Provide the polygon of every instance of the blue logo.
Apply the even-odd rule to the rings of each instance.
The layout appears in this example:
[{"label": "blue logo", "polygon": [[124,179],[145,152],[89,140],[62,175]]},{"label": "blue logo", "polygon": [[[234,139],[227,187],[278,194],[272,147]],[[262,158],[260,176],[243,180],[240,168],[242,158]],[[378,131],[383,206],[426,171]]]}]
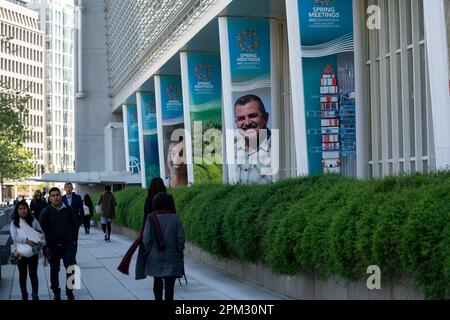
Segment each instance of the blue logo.
[{"label": "blue logo", "polygon": [[260,40],[257,32],[253,30],[247,29],[248,30],[241,31],[238,36],[237,39],[238,45],[243,52],[252,52],[256,50],[259,46]]},{"label": "blue logo", "polygon": [[211,77],[213,73],[213,68],[210,64],[206,62],[202,62],[195,67],[194,71],[197,78],[201,81],[208,81]]},{"label": "blue logo", "polygon": [[181,96],[181,88],[179,84],[171,84],[167,86],[166,91],[167,97],[171,100],[176,100],[180,98]]}]

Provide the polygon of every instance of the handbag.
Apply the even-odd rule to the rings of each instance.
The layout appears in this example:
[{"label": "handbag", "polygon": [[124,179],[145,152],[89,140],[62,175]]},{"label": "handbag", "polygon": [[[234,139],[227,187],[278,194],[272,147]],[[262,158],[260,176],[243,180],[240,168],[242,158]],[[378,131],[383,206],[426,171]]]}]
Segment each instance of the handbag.
[{"label": "handbag", "polygon": [[90,214],[89,207],[85,205],[83,205],[84,214],[85,216],[89,216]]},{"label": "handbag", "polygon": [[184,263],[184,259],[183,261],[182,272],[182,276],[178,278],[178,280],[181,288],[182,287],[184,286],[181,283],[181,278],[185,277],[184,278],[185,282],[185,286],[189,285],[188,284],[188,283],[185,272]]},{"label": "handbag", "polygon": [[102,212],[101,205],[99,205],[97,204],[95,208],[95,209],[97,213],[97,214],[101,214]]},{"label": "handbag", "polygon": [[26,244],[18,243],[17,242],[16,251],[20,256],[25,257],[29,257],[33,256],[34,252],[33,253],[33,249],[30,245]]}]

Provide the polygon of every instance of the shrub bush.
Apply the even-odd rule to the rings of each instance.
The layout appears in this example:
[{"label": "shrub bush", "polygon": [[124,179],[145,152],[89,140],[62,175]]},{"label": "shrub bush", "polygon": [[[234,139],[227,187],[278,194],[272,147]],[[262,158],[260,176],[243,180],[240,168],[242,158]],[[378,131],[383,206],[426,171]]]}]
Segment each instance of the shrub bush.
[{"label": "shrub bush", "polygon": [[[301,177],[264,185],[234,185],[204,184],[168,191],[174,195],[178,213],[183,222],[187,239],[211,253],[220,257],[237,259],[249,262],[263,262],[275,272],[286,274],[311,274],[319,278],[334,276],[354,282],[368,276],[365,271],[370,264],[380,266],[384,280],[398,281],[409,274],[429,299],[450,299],[450,172],[441,172],[426,175],[421,174],[405,175],[369,180],[355,180],[336,175]],[[116,222],[138,230],[141,226],[146,191],[141,189],[128,189],[115,194],[118,201]]]}]

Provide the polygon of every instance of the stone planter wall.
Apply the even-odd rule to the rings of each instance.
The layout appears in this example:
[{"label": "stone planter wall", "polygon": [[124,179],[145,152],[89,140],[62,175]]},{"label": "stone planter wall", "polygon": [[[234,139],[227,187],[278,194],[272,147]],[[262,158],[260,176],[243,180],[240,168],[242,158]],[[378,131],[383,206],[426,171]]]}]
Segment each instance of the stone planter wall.
[{"label": "stone planter wall", "polygon": [[[381,290],[369,290],[366,286],[365,282],[357,283],[347,283],[336,278],[332,278],[325,281],[299,275],[291,276],[275,274],[261,263],[254,264],[248,263],[243,263],[239,261],[226,259],[221,259],[211,254],[192,244],[187,242],[185,250],[185,256],[197,261],[215,268],[224,273],[230,274],[235,277],[265,288],[293,299],[306,300],[415,300],[424,299],[424,295],[414,288],[411,278],[406,277],[397,284],[385,283],[381,277]],[[133,230],[117,225],[113,224],[113,232],[127,235],[134,238],[137,236],[137,232]],[[186,270],[187,276],[190,270]]]}]

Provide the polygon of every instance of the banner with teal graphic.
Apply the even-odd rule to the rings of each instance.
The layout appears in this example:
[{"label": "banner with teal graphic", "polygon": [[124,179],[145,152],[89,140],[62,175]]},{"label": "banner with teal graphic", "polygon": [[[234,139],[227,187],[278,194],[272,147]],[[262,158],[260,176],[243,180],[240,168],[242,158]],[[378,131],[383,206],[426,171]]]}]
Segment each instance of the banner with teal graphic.
[{"label": "banner with teal graphic", "polygon": [[[271,87],[271,44],[270,19],[244,18],[227,18],[228,34],[232,96],[233,102],[237,101],[240,97],[247,95],[254,95],[260,98],[263,102],[266,110],[269,114],[269,127],[271,127],[272,119],[270,115],[272,110]],[[231,107],[234,115],[234,103]]]},{"label": "banner with teal graphic", "polygon": [[149,134],[154,133],[156,134],[157,125],[156,114],[156,105],[155,96],[154,92],[147,92],[141,94],[142,104],[142,114],[143,132]]},{"label": "banner with teal graphic", "polygon": [[166,184],[170,187],[178,187],[187,185],[187,167],[185,149],[185,142],[183,137],[173,136],[175,130],[182,132],[178,129],[184,129],[183,104],[181,78],[180,76],[160,76],[162,132],[165,168],[165,174]]},{"label": "banner with teal graphic", "polygon": [[140,156],[139,141],[138,120],[137,105],[127,105],[127,123],[128,145],[129,161],[128,166],[130,172],[137,174],[141,172]]},{"label": "banner with teal graphic", "polygon": [[355,94],[353,17],[352,0],[298,0],[299,24],[301,44],[307,137],[308,153],[308,164],[310,173],[341,173],[351,176],[356,175],[356,142],[355,119]]},{"label": "banner with teal graphic", "polygon": [[157,130],[156,104],[154,92],[145,92],[140,95],[141,99],[142,117],[143,139],[144,158],[146,186],[149,186],[151,179],[160,176],[158,143]]},{"label": "banner with teal graphic", "polygon": [[[193,154],[193,163],[194,183],[213,182],[221,183],[223,178],[222,175],[222,148],[221,144],[216,146],[214,139],[205,139],[207,132],[212,132],[211,129],[222,131],[222,97],[221,74],[220,58],[218,54],[212,53],[197,53],[191,52],[186,54],[187,64],[189,100],[189,111],[191,124],[191,128],[194,128],[194,123],[201,123],[202,133],[200,144],[202,145],[202,152],[211,149],[211,159],[220,159],[220,163],[205,163],[203,156],[197,158]],[[192,135],[193,146],[197,143]],[[215,154],[216,150],[220,150],[220,154]],[[195,132],[191,129],[192,134]]]}]

